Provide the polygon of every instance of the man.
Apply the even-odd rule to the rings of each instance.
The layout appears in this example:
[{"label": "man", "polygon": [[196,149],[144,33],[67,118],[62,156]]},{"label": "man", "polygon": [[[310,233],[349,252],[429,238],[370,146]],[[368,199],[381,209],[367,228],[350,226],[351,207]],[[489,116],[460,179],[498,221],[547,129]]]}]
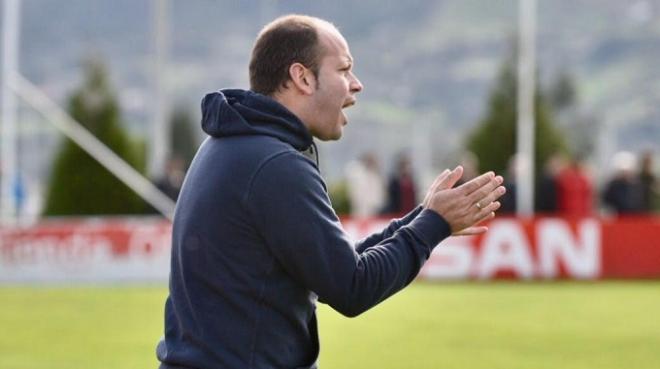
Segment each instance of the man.
[{"label": "man", "polygon": [[641,160],[640,171],[638,175],[638,179],[640,183],[642,198],[641,200],[642,204],[642,212],[652,212],[654,209],[654,201],[658,188],[658,182],[654,173],[653,172],[653,152],[649,150],[642,153]]},{"label": "man", "polygon": [[339,140],[347,120],[342,109],[354,104],[362,86],[352,71],[353,60],[345,40],[332,24],[320,19],[296,15],[279,18],[265,27],[255,43],[250,64],[251,91],[225,90],[207,95],[202,102],[202,127],[210,136],[200,148],[189,170],[179,198],[173,226],[170,293],[165,306],[165,337],[158,345],[157,354],[163,368],[315,368],[319,350],[315,305],[317,300],[328,304],[345,316],[355,316],[379,303],[411,282],[434,247],[451,234],[471,234],[484,232],[486,228],[473,225],[493,217],[499,204],[496,200],[504,191],[501,178],[488,173],[460,187],[451,188],[463,173],[461,168],[443,172],[432,186],[422,204],[404,218],[394,221],[381,233],[375,234],[351,247],[328,198],[325,185],[319,173],[313,137],[323,140]]},{"label": "man", "polygon": [[410,158],[406,153],[401,153],[397,159],[395,168],[388,182],[387,191],[387,202],[385,206],[382,210],[382,214],[391,214],[402,215],[410,211],[416,207],[417,203],[416,187],[413,174],[412,166]]},{"label": "man", "polygon": [[371,152],[366,152],[358,160],[350,162],[347,166],[345,172],[348,198],[350,202],[350,208],[351,216],[357,219],[365,219],[377,215],[383,206],[385,199],[385,189],[383,177],[381,175],[377,159],[375,154]]},{"label": "man", "polygon": [[642,187],[637,174],[637,161],[633,153],[625,151],[621,151],[614,155],[612,162],[615,169],[614,177],[606,183],[602,196],[605,205],[619,215],[625,215],[638,214],[643,211],[643,194]]}]

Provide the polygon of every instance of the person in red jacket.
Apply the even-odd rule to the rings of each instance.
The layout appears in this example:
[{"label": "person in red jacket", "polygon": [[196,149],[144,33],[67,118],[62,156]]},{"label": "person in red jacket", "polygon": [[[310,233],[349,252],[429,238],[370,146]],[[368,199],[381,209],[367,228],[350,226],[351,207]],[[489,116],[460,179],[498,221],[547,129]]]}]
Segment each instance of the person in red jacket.
[{"label": "person in red jacket", "polygon": [[560,171],[556,178],[557,200],[557,210],[560,215],[567,216],[588,216],[592,214],[593,210],[593,186],[592,181],[580,159],[573,159],[567,166]]}]

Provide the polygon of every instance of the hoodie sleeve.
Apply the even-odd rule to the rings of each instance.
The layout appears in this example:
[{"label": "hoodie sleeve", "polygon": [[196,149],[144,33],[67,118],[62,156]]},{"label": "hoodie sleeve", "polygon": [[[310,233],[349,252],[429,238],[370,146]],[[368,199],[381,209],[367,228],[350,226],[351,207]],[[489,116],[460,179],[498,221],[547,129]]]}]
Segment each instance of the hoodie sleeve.
[{"label": "hoodie sleeve", "polygon": [[392,220],[388,226],[383,231],[375,233],[358,242],[355,247],[356,252],[359,254],[363,252],[367,249],[377,244],[383,240],[390,237],[401,227],[408,224],[420,214],[423,209],[421,205],[420,205],[401,218]]},{"label": "hoodie sleeve", "polygon": [[433,210],[423,209],[409,224],[402,226],[360,254],[355,251],[344,232],[327,196],[324,183],[313,164],[296,152],[285,152],[273,157],[260,167],[250,184],[245,200],[256,227],[276,259],[292,278],[318,295],[319,299],[346,316],[355,316],[369,309],[409,284],[415,277],[435,246],[450,234],[449,224]]}]

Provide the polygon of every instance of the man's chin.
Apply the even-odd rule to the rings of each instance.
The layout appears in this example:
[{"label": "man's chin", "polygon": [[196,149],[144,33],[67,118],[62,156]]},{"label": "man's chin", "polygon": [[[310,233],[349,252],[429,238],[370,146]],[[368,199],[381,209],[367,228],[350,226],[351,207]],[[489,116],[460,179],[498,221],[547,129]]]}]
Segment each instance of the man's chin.
[{"label": "man's chin", "polygon": [[339,140],[342,136],[342,134],[340,133],[335,135],[334,135],[321,138],[322,137],[317,137],[319,140],[327,142],[328,141],[335,141]]},{"label": "man's chin", "polygon": [[340,139],[342,137],[343,133],[343,129],[341,127],[338,131],[330,133],[326,135],[321,136],[317,135],[314,137],[321,141],[336,141]]},{"label": "man's chin", "polygon": [[333,138],[330,140],[339,140],[343,135],[343,126],[345,126],[347,123],[345,120],[344,125],[342,126],[340,126],[337,132],[334,132]]}]

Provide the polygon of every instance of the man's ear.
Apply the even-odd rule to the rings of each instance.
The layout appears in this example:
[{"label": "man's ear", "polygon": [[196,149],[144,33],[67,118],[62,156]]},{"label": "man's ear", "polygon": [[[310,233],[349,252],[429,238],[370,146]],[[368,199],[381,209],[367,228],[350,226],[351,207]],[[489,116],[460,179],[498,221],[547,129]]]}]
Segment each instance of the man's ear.
[{"label": "man's ear", "polygon": [[308,95],[312,94],[315,89],[316,80],[314,75],[310,70],[300,63],[293,63],[289,68],[289,75],[294,88],[298,90],[302,93]]}]

